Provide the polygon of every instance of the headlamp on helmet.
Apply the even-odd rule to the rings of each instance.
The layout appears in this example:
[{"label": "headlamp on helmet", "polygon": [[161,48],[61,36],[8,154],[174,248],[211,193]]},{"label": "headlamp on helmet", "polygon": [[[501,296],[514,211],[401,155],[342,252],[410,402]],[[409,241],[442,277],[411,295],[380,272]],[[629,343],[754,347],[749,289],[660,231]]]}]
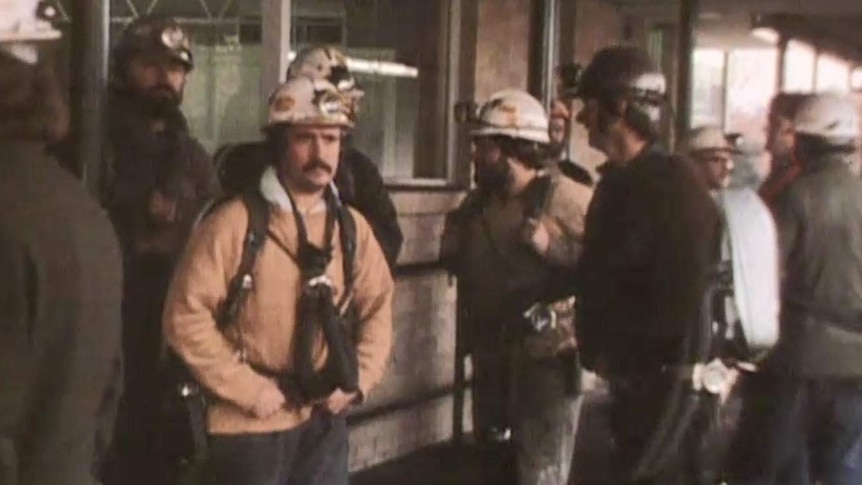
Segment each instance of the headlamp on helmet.
[{"label": "headlamp on helmet", "polygon": [[350,101],[330,83],[324,80],[301,76],[290,79],[276,89],[270,97],[267,128],[278,125],[310,125],[333,126],[348,128],[353,126],[350,116]]},{"label": "headlamp on helmet", "polygon": [[124,32],[114,51],[114,63],[118,66],[125,65],[133,55],[144,53],[162,56],[179,62],[189,71],[194,68],[194,63],[190,39],[186,30],[173,18],[158,16],[143,16],[134,21]]},{"label": "headlamp on helmet", "polygon": [[0,50],[23,62],[30,64],[36,64],[38,60],[38,50],[33,43],[58,39],[62,34],[52,27],[51,21],[56,17],[56,9],[38,0],[0,0]]}]

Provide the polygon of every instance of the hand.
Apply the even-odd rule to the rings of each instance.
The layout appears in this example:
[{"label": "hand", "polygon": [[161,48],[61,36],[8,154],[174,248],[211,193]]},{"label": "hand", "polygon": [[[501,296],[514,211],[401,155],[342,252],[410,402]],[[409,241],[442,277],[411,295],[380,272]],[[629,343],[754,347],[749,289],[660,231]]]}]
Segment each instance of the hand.
[{"label": "hand", "polygon": [[165,195],[159,190],[155,190],[150,197],[149,206],[149,212],[152,218],[157,222],[164,224],[168,224],[172,223],[176,220],[177,212],[176,201]]},{"label": "hand", "polygon": [[524,228],[523,236],[526,242],[532,246],[538,253],[542,255],[546,254],[550,244],[550,234],[545,224],[540,220],[531,218],[526,221]]},{"label": "hand", "polygon": [[257,399],[257,401],[252,410],[253,414],[258,418],[263,419],[270,417],[283,407],[286,401],[285,397],[282,393],[276,386],[272,385],[273,386],[267,386],[260,394]]},{"label": "hand", "polygon": [[350,406],[357,396],[357,392],[347,393],[344,392],[340,389],[336,389],[325,401],[323,405],[327,411],[334,415],[339,414]]}]

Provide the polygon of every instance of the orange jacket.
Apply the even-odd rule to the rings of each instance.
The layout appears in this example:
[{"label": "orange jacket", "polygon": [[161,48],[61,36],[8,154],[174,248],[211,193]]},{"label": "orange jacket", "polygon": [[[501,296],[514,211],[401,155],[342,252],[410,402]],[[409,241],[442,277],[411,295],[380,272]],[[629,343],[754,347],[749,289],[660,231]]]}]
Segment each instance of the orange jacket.
[{"label": "orange jacket", "polygon": [[[268,386],[276,386],[274,382],[258,374],[240,359],[240,347],[245,351],[249,361],[273,370],[290,370],[293,364],[293,347],[300,282],[300,270],[280,245],[296,255],[299,240],[291,208],[274,206],[270,221],[270,235],[260,252],[256,263],[254,287],[245,303],[237,322],[229,327],[224,334],[217,329],[214,316],[225,297],[228,283],[237,271],[248,220],[247,213],[241,201],[232,201],[206,219],[194,233],[178,266],[166,301],[163,324],[167,341],[186,362],[199,380],[216,398],[210,407],[208,425],[210,432],[223,434],[269,432],[291,429],[308,419],[312,407],[292,408],[286,407],[267,419],[257,419],[250,412],[261,392]],[[382,377],[388,360],[392,339],[392,301],[394,285],[385,258],[366,220],[357,212],[351,209],[357,224],[357,245],[353,301],[360,317],[357,339],[360,391],[364,397]],[[326,273],[334,283],[336,302],[343,292],[342,253],[336,228],[333,258]],[[304,216],[312,244],[322,246],[325,218],[325,209]],[[315,347],[316,366],[322,367],[326,359],[326,347],[322,338]]]}]

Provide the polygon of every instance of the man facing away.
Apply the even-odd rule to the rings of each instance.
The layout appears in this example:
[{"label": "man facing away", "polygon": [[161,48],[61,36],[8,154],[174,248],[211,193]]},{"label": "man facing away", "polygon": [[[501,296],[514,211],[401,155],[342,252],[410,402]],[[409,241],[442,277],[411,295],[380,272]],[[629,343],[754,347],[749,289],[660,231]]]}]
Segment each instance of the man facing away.
[{"label": "man facing away", "polygon": [[[318,485],[348,484],[346,411],[351,404],[363,400],[382,377],[391,346],[393,282],[383,254],[366,220],[352,209],[345,215],[332,185],[347,129],[351,126],[346,98],[325,80],[297,77],[280,86],[270,98],[269,122],[265,130],[270,163],[251,196],[263,203],[268,223],[253,269],[241,279],[248,293],[235,321],[221,328],[217,322],[232,279],[237,275],[253,215],[242,200],[233,200],[204,219],[192,237],[172,283],[164,314],[164,331],[168,341],[213,398],[208,410],[209,456],[203,471],[205,483],[225,485],[291,483]],[[355,222],[351,231],[346,217]]]},{"label": "man facing away", "polygon": [[57,82],[42,56],[40,43],[60,37],[47,20],[38,17],[36,0],[0,1],[0,202],[0,273],[4,279],[0,286],[0,484],[9,485],[91,485],[111,434],[120,385],[120,290],[122,282],[120,251],[108,218],[86,189],[46,155],[46,144],[61,139],[69,119]]}]

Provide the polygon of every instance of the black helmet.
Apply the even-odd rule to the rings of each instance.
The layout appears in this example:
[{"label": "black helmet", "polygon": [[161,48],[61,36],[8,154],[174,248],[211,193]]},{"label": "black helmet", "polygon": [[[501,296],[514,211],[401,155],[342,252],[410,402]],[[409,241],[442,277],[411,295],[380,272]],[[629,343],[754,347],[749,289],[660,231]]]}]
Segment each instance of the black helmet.
[{"label": "black helmet", "polygon": [[584,98],[614,99],[620,97],[627,98],[645,113],[654,122],[660,118],[660,109],[666,101],[666,80],[645,51],[631,46],[616,46],[603,49],[597,53],[589,64],[580,74],[575,91],[576,96]]},{"label": "black helmet", "polygon": [[188,33],[176,20],[170,17],[151,15],[145,15],[137,19],[128,26],[114,49],[112,59],[116,76],[134,55],[145,53],[163,55],[184,65],[187,71],[191,71],[194,66]]}]

